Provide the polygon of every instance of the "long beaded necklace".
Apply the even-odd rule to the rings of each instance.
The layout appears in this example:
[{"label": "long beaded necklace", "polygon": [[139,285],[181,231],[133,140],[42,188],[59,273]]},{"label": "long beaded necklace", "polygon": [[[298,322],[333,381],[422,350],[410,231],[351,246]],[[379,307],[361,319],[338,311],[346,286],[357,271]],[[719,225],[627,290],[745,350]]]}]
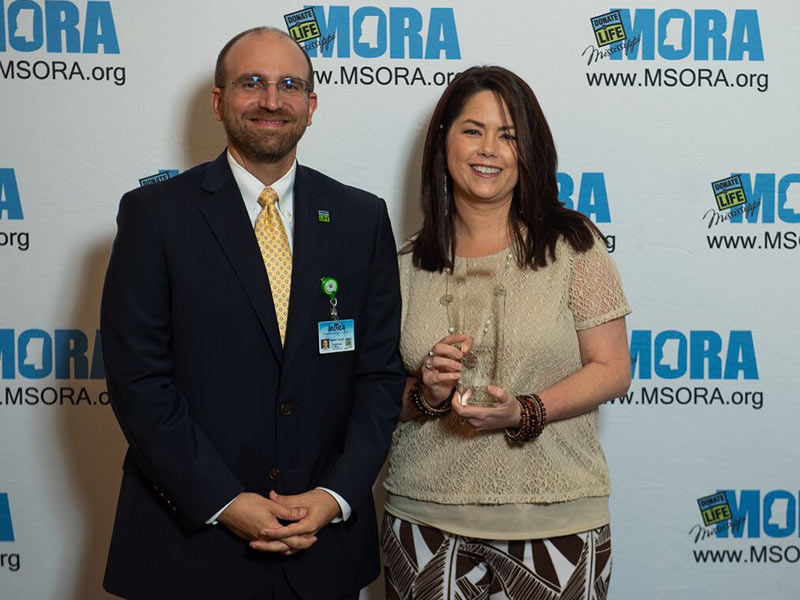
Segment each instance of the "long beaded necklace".
[{"label": "long beaded necklace", "polygon": [[[462,374],[462,383],[464,388],[473,387],[473,396],[470,402],[471,405],[490,406],[494,404],[493,399],[486,391],[484,386],[470,386],[475,375],[474,371],[477,366],[477,356],[482,353],[485,339],[492,324],[492,310],[495,298],[502,298],[502,319],[497,346],[497,364],[502,364],[499,354],[505,350],[506,309],[507,291],[504,284],[513,258],[513,253],[509,251],[506,255],[503,270],[496,285],[492,288],[491,295],[487,310],[488,314],[485,320],[480,321],[483,325],[479,333],[480,339],[476,335],[472,349],[462,357],[462,368],[467,370]],[[448,326],[447,330],[449,334],[456,333],[457,329],[453,320],[451,308],[454,302],[454,297],[450,292],[450,278],[453,271],[449,268],[445,268],[445,293],[440,299],[440,304],[446,308]]]}]

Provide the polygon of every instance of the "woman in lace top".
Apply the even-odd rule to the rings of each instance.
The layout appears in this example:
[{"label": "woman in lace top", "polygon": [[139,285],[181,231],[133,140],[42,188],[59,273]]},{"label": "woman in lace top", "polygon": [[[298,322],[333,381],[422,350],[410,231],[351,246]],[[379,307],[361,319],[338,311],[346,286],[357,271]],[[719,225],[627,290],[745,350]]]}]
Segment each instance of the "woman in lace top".
[{"label": "woman in lace top", "polygon": [[617,271],[598,229],[584,215],[566,208],[558,201],[555,146],[547,123],[532,89],[514,73],[498,67],[473,67],[453,79],[436,106],[427,132],[422,165],[423,228],[401,251],[399,258],[403,301],[401,352],[409,376],[400,425],[395,432],[386,485],[388,494],[382,540],[385,553],[388,598],[507,598],[511,600],[576,597],[605,599],[610,573],[609,474],[597,436],[597,406],[625,391],[630,383],[630,363],[624,316],[630,312]]}]

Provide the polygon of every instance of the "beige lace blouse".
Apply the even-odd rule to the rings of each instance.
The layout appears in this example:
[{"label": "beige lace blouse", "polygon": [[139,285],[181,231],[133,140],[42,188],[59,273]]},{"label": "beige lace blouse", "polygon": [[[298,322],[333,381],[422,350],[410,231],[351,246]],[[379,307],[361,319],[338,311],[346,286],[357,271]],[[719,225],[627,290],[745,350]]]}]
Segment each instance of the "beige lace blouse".
[{"label": "beige lace blouse", "polygon": [[[608,468],[597,438],[597,409],[579,416],[549,423],[540,437],[523,445],[509,445],[501,431],[476,432],[452,413],[443,419],[419,418],[400,424],[395,431],[385,487],[389,493],[387,509],[391,514],[460,534],[478,537],[533,538],[572,533],[608,523],[607,498],[610,491]],[[539,270],[519,269],[514,260],[507,261],[508,249],[483,258],[456,258],[452,275],[414,269],[411,253],[401,254],[399,260],[403,298],[401,352],[409,374],[419,377],[424,355],[452,326],[475,337],[478,377],[498,383],[514,395],[544,390],[582,367],[576,330],[587,329],[630,313],[615,265],[600,240],[586,253],[577,253],[562,239],[556,247],[556,260]],[[587,501],[594,507],[583,522],[573,517],[584,513]],[[512,516],[506,525],[495,520],[503,511]],[[552,531],[551,525],[567,514],[567,523]],[[519,521],[521,508],[529,517],[530,528]],[[446,505],[460,505],[458,519]],[[498,284],[506,290],[505,296],[492,293]],[[441,299],[445,295],[453,296],[449,308]]]}]

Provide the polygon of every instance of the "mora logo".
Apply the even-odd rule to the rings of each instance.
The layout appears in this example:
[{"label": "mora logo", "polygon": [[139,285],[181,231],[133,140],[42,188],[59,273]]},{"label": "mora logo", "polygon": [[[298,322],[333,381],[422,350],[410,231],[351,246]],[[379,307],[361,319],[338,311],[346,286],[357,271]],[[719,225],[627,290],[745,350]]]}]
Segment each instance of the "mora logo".
[{"label": "mora logo", "polygon": [[59,0],[36,1],[32,0],[13,0],[6,5],[6,0],[0,0],[0,52],[6,52],[8,48],[20,52],[35,52],[44,48],[49,53],[71,53],[98,54],[102,46],[102,54],[119,54],[119,45],[110,1],[89,1],[85,5],[85,12],[82,20],[80,10],[74,2]]},{"label": "mora logo", "polygon": [[[420,11],[412,7],[388,7],[388,16],[384,9],[373,6],[362,6],[351,13],[351,6],[330,6],[308,5],[304,8],[312,8],[316,18],[318,38],[332,41],[322,45],[321,56],[326,58],[334,56],[334,46],[337,58],[351,58],[351,47],[356,56],[362,58],[382,58],[388,51],[390,59],[399,59],[458,60],[461,55],[453,8],[431,8],[426,20]],[[305,49],[310,57],[318,57],[318,45],[308,44]]]},{"label": "mora logo", "polygon": [[733,330],[729,332],[726,346],[720,333],[708,330],[692,330],[688,334],[675,330],[666,330],[659,332],[654,336],[652,330],[632,330],[630,344],[632,377],[636,377],[637,371],[639,379],[646,380],[656,377],[663,379],[675,379],[683,377],[688,373],[690,379],[696,380],[713,379],[737,380],[741,377],[746,380],[759,379],[752,330]]},{"label": "mora logo", "polygon": [[756,489],[742,489],[738,493],[734,490],[718,490],[718,493],[726,494],[730,517],[730,526],[716,525],[716,538],[743,538],[759,538],[763,536],[773,538],[785,538],[795,535],[800,537],[800,528],[798,528],[798,508],[800,504],[800,492],[791,492],[787,490],[773,490],[766,492]]},{"label": "mora logo", "polygon": [[764,61],[764,56],[758,14],[755,9],[739,9],[734,11],[733,22],[729,27],[729,18],[723,11],[714,9],[697,9],[691,14],[686,10],[674,8],[657,12],[651,8],[635,9],[615,9],[619,14],[623,28],[629,38],[639,38],[639,43],[631,46],[624,52],[616,52],[609,55],[610,60],[635,60],[639,60],[639,51],[641,47],[641,60],[654,60],[657,53],[660,58],[667,60],[691,59],[701,61],[744,61]]},{"label": "mora logo", "polygon": [[[100,334],[98,330],[90,334],[76,329],[55,329],[52,335],[42,329],[29,329],[17,333],[12,329],[0,329],[0,373],[5,380],[13,380],[18,376],[25,379],[42,379],[53,374],[56,380],[79,379],[103,379],[105,375]],[[92,342],[91,361],[88,354],[90,338]]]},{"label": "mora logo", "polygon": [[603,172],[585,172],[580,175],[580,181],[577,199],[573,200],[575,189],[575,179],[569,174],[562,172],[557,172],[558,199],[568,208],[577,210],[597,223],[610,223],[611,221],[605,178]]},{"label": "mora logo", "polygon": [[24,218],[19,191],[14,169],[8,168],[0,168],[0,220],[6,219],[11,220],[21,220]]},{"label": "mora logo", "polygon": [[8,497],[7,493],[0,493],[0,542],[12,542],[15,540]]},{"label": "mora logo", "polygon": [[739,211],[728,219],[730,223],[776,223],[776,217],[779,222],[793,224],[800,223],[800,184],[800,173],[789,173],[779,178],[775,173],[732,173],[740,177],[746,198],[753,208],[747,211]]}]

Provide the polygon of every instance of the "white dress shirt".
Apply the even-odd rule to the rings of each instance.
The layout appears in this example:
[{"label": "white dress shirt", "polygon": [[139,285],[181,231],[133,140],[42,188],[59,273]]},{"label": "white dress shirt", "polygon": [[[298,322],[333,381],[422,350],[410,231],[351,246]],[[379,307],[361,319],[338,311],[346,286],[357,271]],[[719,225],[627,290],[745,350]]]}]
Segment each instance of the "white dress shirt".
[{"label": "white dress shirt", "polygon": [[[256,219],[262,208],[257,201],[265,186],[262,182],[236,161],[228,150],[227,159],[240,192],[246,209],[253,227],[255,227]],[[287,172],[270,186],[278,195],[276,206],[285,230],[290,248],[293,253],[293,229],[294,197],[294,184],[296,175],[297,161],[295,160]]]},{"label": "white dress shirt", "polygon": [[[252,225],[254,228],[256,219],[262,208],[258,203],[258,199],[265,185],[257,178],[236,161],[228,150],[227,159],[240,192]],[[293,241],[294,187],[297,165],[296,159],[286,174],[270,185],[279,197],[276,206],[285,230],[290,248],[293,253]],[[342,522],[348,519],[352,511],[348,502],[341,496],[332,490],[322,487],[317,487],[327,492],[335,499],[341,510],[341,517],[335,517],[330,523]],[[216,524],[219,516],[235,499],[235,497],[205,522],[209,524]]]}]

